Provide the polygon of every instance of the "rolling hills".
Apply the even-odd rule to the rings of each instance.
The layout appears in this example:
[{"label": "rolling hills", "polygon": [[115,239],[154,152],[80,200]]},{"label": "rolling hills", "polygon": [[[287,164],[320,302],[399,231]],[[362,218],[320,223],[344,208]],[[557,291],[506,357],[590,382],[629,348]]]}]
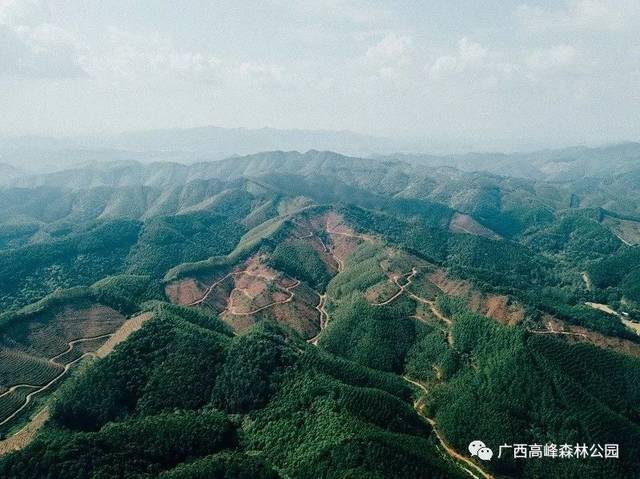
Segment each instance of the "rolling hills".
[{"label": "rolling hills", "polygon": [[[366,160],[325,152],[274,152],[199,164],[116,162],[76,168],[65,172],[21,177],[16,185],[0,188],[0,390],[0,414],[10,418],[2,431],[9,439],[26,424],[31,438],[20,442],[19,451],[0,457],[0,476],[21,478],[106,477],[224,478],[257,477],[393,478],[498,477],[631,477],[638,470],[640,338],[633,327],[640,319],[640,254],[635,239],[638,188],[628,181],[632,147],[607,174],[559,179],[427,166],[416,159]],[[523,461],[508,457],[485,462],[468,456],[467,443],[481,437],[495,452],[501,443],[619,443],[620,460],[578,459]],[[146,320],[107,356],[99,353],[101,346],[143,313]],[[24,410],[27,393],[61,376]],[[539,162],[565,161],[548,153]],[[580,151],[583,165],[590,165],[590,154]],[[621,184],[631,190],[622,203]],[[50,418],[35,415],[45,405]]]}]

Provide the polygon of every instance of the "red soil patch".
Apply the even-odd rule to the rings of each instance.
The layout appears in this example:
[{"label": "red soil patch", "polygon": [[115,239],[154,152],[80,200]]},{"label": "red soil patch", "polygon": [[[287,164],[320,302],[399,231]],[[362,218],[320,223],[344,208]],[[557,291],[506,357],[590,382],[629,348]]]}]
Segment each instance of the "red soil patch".
[{"label": "red soil patch", "polygon": [[315,304],[310,304],[295,300],[288,303],[274,306],[272,310],[272,314],[275,320],[290,327],[300,333],[306,339],[313,337],[320,331],[319,317],[319,313],[315,308]]},{"label": "red soil patch", "polygon": [[433,273],[429,275],[428,279],[446,294],[464,299],[468,307],[472,312],[492,318],[501,323],[509,325],[513,325],[518,323],[524,319],[525,315],[524,308],[519,303],[512,301],[510,297],[505,295],[485,294],[476,290],[470,282],[462,280],[456,280],[449,277],[446,272],[440,269],[436,269]]},{"label": "red soil patch", "polygon": [[265,292],[267,288],[267,280],[260,277],[251,276],[247,274],[240,273],[235,276],[235,288],[238,290],[242,290],[246,296],[250,298],[254,298],[261,294]]},{"label": "red soil patch", "polygon": [[525,311],[518,303],[512,303],[508,296],[500,295],[488,295],[485,300],[484,305],[485,311],[481,313],[504,324],[514,325],[523,320],[525,316]]},{"label": "red soil patch", "polygon": [[634,342],[625,339],[606,336],[602,334],[582,327],[569,324],[545,313],[543,316],[543,322],[548,332],[567,332],[572,334],[552,334],[569,342],[589,342],[601,348],[623,353],[640,358],[640,345]]},{"label": "red soil patch", "polygon": [[290,296],[291,295],[281,291],[275,291],[271,296],[271,300],[272,298],[273,302],[279,303],[283,302],[289,298]]},{"label": "red soil patch", "polygon": [[466,296],[471,292],[472,286],[469,282],[462,280],[456,280],[449,277],[446,272],[440,269],[436,269],[428,278],[435,285],[446,294],[457,297]]},{"label": "red soil patch", "polygon": [[188,278],[168,284],[165,288],[165,293],[168,299],[175,304],[186,305],[191,304],[201,298],[205,293],[206,288],[198,281],[193,278]]}]

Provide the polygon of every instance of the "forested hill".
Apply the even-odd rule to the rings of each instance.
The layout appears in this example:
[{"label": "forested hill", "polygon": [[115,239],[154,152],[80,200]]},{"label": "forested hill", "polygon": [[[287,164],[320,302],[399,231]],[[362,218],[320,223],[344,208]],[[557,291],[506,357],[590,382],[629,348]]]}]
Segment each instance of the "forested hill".
[{"label": "forested hill", "polygon": [[571,181],[587,177],[601,178],[637,170],[640,159],[640,143],[629,142],[600,147],[576,147],[510,154],[496,153],[473,153],[450,155],[400,154],[378,156],[377,159],[402,160],[413,164],[432,167],[450,166],[466,171],[485,171],[503,175],[550,181]]},{"label": "forested hill", "polygon": [[[269,173],[283,173],[307,175],[348,174],[352,177],[359,177],[362,173],[391,172],[397,174],[397,169],[411,169],[408,164],[403,165],[399,162],[379,162],[366,159],[350,157],[327,151],[312,151],[306,153],[277,151],[261,153],[242,157],[234,157],[216,162],[206,162],[189,165],[168,162],[152,163],[142,163],[134,161],[102,162],[67,170],[41,175],[26,175],[11,184],[25,187],[50,186],[79,189],[97,186],[127,186],[138,185],[164,187],[182,184],[197,179],[207,179],[214,178],[229,180],[245,176],[259,176]],[[396,168],[389,168],[393,163]]]},{"label": "forested hill", "polygon": [[[636,173],[612,169],[607,177],[587,176],[565,181],[550,181],[398,161],[351,158],[328,152],[271,152],[200,164],[118,162],[100,163],[56,173],[23,177],[0,189],[0,435],[0,477],[40,479],[133,477],[172,479],[315,477],[330,479],[355,478],[631,478],[639,468],[640,414],[640,196]],[[482,460],[468,454],[468,443],[480,439],[495,451],[505,443],[620,444],[620,460]]]}]

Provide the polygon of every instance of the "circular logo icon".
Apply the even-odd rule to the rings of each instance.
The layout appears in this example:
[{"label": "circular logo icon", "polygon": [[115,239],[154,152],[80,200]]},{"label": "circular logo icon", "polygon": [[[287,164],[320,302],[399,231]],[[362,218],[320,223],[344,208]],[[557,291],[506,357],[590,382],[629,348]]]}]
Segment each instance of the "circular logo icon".
[{"label": "circular logo icon", "polygon": [[484,461],[489,461],[493,456],[493,451],[485,445],[483,441],[478,440],[474,440],[469,444],[468,449],[471,456],[475,456]]}]

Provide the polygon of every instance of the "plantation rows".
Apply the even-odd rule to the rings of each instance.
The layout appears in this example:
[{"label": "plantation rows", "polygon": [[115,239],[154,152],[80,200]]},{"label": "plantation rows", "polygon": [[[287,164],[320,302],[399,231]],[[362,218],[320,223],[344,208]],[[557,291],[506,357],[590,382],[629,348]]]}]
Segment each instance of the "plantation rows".
[{"label": "plantation rows", "polygon": [[23,384],[43,385],[47,383],[61,372],[62,368],[44,359],[35,357],[21,351],[5,349],[0,349],[0,385],[4,388],[8,388],[14,385]]},{"label": "plantation rows", "polygon": [[113,332],[124,322],[125,318],[113,309],[101,306],[93,306],[82,308],[66,308],[55,311],[49,311],[39,314],[28,321],[15,321],[7,327],[5,334],[13,340],[18,345],[22,345],[25,350],[42,357],[49,358],[61,353],[67,349],[69,341],[87,337],[93,337]]},{"label": "plantation rows", "polygon": [[571,354],[567,354],[567,345],[551,338],[533,335],[529,339],[530,346],[550,363],[558,369],[574,383],[588,389],[593,395],[613,409],[622,412],[640,404],[640,365],[636,360],[624,355],[603,350],[587,344],[576,344],[571,347]]},{"label": "plantation rows", "polygon": [[0,397],[0,422],[15,412],[18,408],[22,406],[27,395],[35,390],[34,388],[22,387]]}]

